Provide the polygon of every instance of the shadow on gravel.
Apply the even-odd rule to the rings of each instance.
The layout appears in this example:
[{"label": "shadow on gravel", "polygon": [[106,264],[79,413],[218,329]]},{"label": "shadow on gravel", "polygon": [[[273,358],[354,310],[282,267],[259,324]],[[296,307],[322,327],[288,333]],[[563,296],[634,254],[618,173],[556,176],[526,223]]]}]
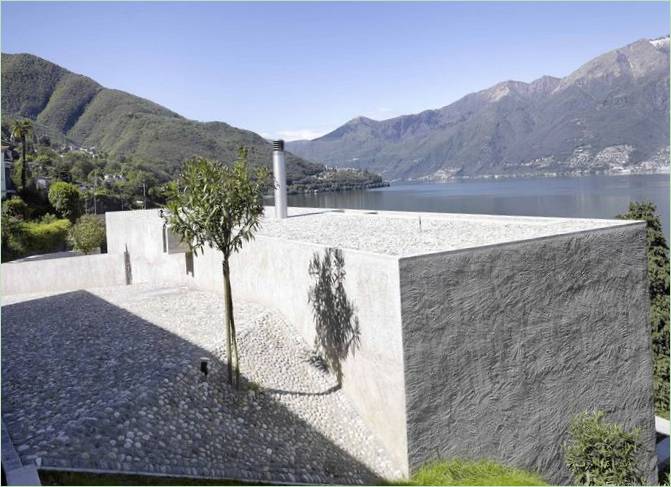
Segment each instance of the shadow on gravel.
[{"label": "shadow on gravel", "polygon": [[342,387],[338,385],[335,385],[325,390],[318,392],[290,391],[277,389],[268,388],[264,388],[264,393],[270,393],[278,395],[306,396],[323,396],[331,394],[339,390]]},{"label": "shadow on gravel", "polygon": [[[15,445],[26,463],[38,457],[47,467],[99,469],[120,472],[140,472],[296,483],[379,483],[380,479],[365,465],[350,455],[281,404],[264,394],[254,397],[245,391],[235,393],[225,382],[225,364],[204,349],[86,291],[77,291],[2,307],[2,414]],[[199,369],[200,357],[208,357],[212,366],[206,381]]]}]

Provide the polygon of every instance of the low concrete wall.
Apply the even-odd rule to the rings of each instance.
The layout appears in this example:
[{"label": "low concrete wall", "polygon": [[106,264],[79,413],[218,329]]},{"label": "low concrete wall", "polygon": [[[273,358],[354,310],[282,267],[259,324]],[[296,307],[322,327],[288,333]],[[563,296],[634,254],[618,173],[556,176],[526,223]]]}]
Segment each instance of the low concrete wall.
[{"label": "low concrete wall", "polygon": [[654,411],[652,388],[651,344],[648,317],[645,240],[645,225],[636,225],[484,248],[407,258],[400,261],[409,459],[411,469],[436,457],[494,458],[509,464],[538,471],[553,483],[569,483],[561,449],[570,419],[579,412],[600,409],[628,428],[641,427],[648,483],[656,482]]},{"label": "low concrete wall", "polygon": [[187,274],[185,253],[169,253],[164,251],[164,222],[157,209],[106,213],[107,252],[111,254],[122,254],[127,251],[130,259],[132,278],[132,283],[174,283],[189,284],[191,280],[191,275]]},{"label": "low concrete wall", "polygon": [[64,291],[106,286],[122,285],[126,284],[123,254],[100,254],[92,255],[43,260],[32,262],[9,262],[1,265],[1,273],[2,291],[4,295],[56,291]]}]

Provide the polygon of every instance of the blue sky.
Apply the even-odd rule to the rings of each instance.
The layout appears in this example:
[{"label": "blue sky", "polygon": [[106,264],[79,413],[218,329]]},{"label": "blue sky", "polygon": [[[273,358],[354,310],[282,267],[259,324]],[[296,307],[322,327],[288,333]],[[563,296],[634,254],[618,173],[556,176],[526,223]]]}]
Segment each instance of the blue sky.
[{"label": "blue sky", "polygon": [[564,76],[597,55],[639,39],[668,35],[669,6],[668,2],[596,3],[225,3],[48,3],[3,1],[2,6],[2,51],[33,53],[109,86],[151,99],[187,117],[203,121],[219,120],[272,137],[297,138],[318,136],[361,114],[378,120],[444,106],[466,94],[508,79],[531,81],[543,75]]}]

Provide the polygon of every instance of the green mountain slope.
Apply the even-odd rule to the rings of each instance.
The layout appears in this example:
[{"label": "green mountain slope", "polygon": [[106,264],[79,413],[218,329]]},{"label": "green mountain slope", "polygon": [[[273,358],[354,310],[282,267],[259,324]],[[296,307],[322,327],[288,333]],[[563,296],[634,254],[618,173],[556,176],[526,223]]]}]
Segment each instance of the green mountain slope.
[{"label": "green mountain slope", "polygon": [[[153,102],[121,91],[105,88],[89,78],[71,72],[55,64],[30,54],[8,54],[2,53],[2,116],[8,118],[26,117],[35,120],[37,128],[50,135],[59,134],[66,140],[85,147],[95,147],[114,156],[133,156],[153,161],[164,162],[167,170],[171,171],[187,158],[198,155],[229,161],[235,160],[240,145],[250,150],[250,161],[254,164],[270,165],[272,145],[256,133],[234,127],[222,122],[198,122],[189,120]],[[324,167],[287,153],[287,175],[290,182],[320,173]]]}]

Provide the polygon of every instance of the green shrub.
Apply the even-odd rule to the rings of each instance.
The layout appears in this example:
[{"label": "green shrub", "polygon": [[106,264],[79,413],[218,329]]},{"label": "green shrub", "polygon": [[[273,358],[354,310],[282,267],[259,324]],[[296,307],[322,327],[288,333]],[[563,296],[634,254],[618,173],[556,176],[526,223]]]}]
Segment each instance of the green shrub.
[{"label": "green shrub", "polygon": [[68,231],[71,225],[69,221],[65,219],[60,219],[50,223],[30,222],[26,222],[21,225],[27,255],[55,252],[65,250],[66,246]]},{"label": "green shrub", "polygon": [[25,222],[12,217],[5,217],[2,221],[2,261],[12,260],[32,255],[66,250],[66,240],[70,222],[64,219],[56,220],[50,223],[42,223],[35,221]]},{"label": "green shrub", "polygon": [[603,422],[604,413],[599,411],[590,414],[582,413],[572,419],[569,431],[570,440],[564,447],[566,464],[571,472],[576,483],[582,485],[640,485],[643,481],[639,466],[641,446],[639,429],[627,433],[619,424]]},{"label": "green shrub", "polygon": [[80,193],[78,188],[72,184],[61,181],[57,181],[50,186],[48,194],[49,201],[54,208],[63,218],[67,218],[71,221],[74,222],[80,212]]},{"label": "green shrub", "polygon": [[10,261],[26,255],[26,250],[24,240],[24,234],[21,227],[22,221],[14,217],[7,215],[2,215],[1,221],[2,225],[1,234],[2,240],[2,262]]},{"label": "green shrub", "polygon": [[42,216],[39,220],[40,223],[45,224],[53,223],[55,221],[59,219],[54,215],[50,213],[46,213],[46,214]]},{"label": "green shrub", "polygon": [[436,485],[483,486],[492,485],[509,486],[524,485],[528,486],[543,485],[548,485],[539,475],[519,469],[505,466],[490,460],[475,460],[453,459],[433,462],[427,464],[422,467],[408,480],[395,482],[396,485]]},{"label": "green shrub", "polygon": [[26,219],[28,212],[28,206],[21,197],[17,196],[13,196],[2,203],[2,217],[12,217],[20,219]]},{"label": "green shrub", "polygon": [[102,246],[105,240],[105,227],[102,221],[98,217],[91,215],[84,215],[78,221],[69,231],[68,238],[74,249],[87,254]]}]

